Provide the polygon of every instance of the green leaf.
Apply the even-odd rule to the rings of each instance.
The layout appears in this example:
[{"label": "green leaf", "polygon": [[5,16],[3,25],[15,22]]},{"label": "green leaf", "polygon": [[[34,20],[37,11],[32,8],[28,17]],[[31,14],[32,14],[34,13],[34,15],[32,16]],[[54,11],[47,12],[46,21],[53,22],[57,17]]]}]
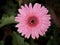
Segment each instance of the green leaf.
[{"label": "green leaf", "polygon": [[30,38],[30,45],[38,45],[37,42],[36,44],[32,38]]},{"label": "green leaf", "polygon": [[22,0],[18,0],[19,6],[21,6],[22,2]]},{"label": "green leaf", "polygon": [[25,45],[29,45],[26,41],[24,44]]},{"label": "green leaf", "polygon": [[12,37],[13,35],[13,42],[12,40],[13,45],[30,45],[26,42],[24,42],[24,38],[20,36],[17,32],[13,32]]},{"label": "green leaf", "polygon": [[4,45],[4,41],[0,41],[0,45]]},{"label": "green leaf", "polygon": [[13,16],[8,17],[8,15],[6,18],[4,15],[0,21],[0,27],[2,27],[8,24],[15,23],[17,23],[15,21],[15,17]]}]

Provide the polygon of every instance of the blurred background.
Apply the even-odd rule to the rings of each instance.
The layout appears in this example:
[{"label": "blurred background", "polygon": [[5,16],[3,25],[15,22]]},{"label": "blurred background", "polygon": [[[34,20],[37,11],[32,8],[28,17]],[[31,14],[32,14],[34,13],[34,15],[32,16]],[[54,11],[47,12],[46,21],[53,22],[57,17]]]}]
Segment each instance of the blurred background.
[{"label": "blurred background", "polygon": [[[60,45],[60,0],[0,0],[0,45]],[[14,19],[15,19],[15,17],[18,13],[18,7],[19,9],[21,5],[27,4],[27,6],[30,2],[31,3],[34,5],[36,3],[38,3],[43,5],[48,9],[50,14],[51,14],[51,26],[50,27],[44,36],[40,36],[39,39],[36,39],[34,40],[30,38],[28,39],[26,39],[20,35],[17,31],[17,28],[15,28],[16,23],[17,24]]]}]

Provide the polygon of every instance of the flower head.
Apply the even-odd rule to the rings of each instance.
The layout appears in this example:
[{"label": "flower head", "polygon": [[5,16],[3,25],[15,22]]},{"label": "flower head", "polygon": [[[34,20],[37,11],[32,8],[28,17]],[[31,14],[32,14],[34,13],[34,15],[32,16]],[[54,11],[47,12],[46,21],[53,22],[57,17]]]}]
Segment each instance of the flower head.
[{"label": "flower head", "polygon": [[25,38],[29,38],[30,36],[34,39],[39,37],[40,36],[38,35],[43,36],[49,27],[51,22],[50,23],[51,16],[50,18],[50,14],[46,14],[48,13],[47,7],[46,9],[43,5],[42,7],[41,4],[35,3],[33,7],[32,6],[31,2],[28,7],[26,4],[23,6],[22,5],[20,10],[20,8],[18,9],[19,13],[15,19],[16,23],[17,22],[19,23],[15,26],[19,28],[18,29],[17,31],[20,33],[21,33],[22,36],[25,36]]}]

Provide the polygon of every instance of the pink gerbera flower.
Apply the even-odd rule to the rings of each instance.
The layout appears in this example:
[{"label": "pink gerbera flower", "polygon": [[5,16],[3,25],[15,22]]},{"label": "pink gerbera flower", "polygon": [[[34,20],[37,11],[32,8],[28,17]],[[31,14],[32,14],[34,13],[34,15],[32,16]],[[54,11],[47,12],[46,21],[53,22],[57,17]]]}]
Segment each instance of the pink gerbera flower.
[{"label": "pink gerbera flower", "polygon": [[23,6],[21,6],[21,9],[18,9],[19,13],[15,19],[16,23],[17,22],[19,23],[15,26],[18,27],[18,32],[21,33],[22,36],[25,36],[25,38],[29,38],[30,36],[34,39],[39,37],[40,36],[38,35],[43,36],[49,27],[51,22],[50,23],[51,16],[50,18],[50,14],[46,14],[48,13],[48,10],[43,6],[40,5],[42,4],[35,3],[35,4],[32,8],[32,4],[30,3],[28,7],[26,4]]}]

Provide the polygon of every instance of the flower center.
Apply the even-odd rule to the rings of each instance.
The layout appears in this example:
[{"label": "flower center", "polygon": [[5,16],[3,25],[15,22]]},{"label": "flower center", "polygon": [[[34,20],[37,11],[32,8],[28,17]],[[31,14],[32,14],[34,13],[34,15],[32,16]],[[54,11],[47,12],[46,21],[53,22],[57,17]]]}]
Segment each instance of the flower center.
[{"label": "flower center", "polygon": [[31,24],[35,23],[35,20],[33,19],[32,18],[30,22]]},{"label": "flower center", "polygon": [[29,18],[28,16],[27,22],[28,26],[33,27],[37,26],[38,22],[39,22],[37,17],[35,16],[30,16]]}]

